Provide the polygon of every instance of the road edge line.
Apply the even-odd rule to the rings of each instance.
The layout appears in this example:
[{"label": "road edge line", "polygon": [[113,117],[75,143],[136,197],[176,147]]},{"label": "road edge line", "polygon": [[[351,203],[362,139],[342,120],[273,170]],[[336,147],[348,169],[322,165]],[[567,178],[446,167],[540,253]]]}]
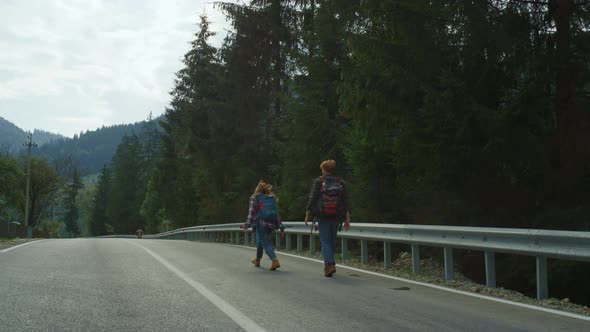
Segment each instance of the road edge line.
[{"label": "road edge line", "polygon": [[35,240],[33,241],[32,241],[24,243],[14,246],[1,250],[0,249],[0,253],[3,253],[8,252],[14,249],[34,243],[44,241],[42,240]]},{"label": "road edge line", "polygon": [[[538,311],[550,313],[571,318],[575,318],[581,320],[590,321],[590,317],[570,312],[547,308],[535,305],[527,304],[504,299],[469,292],[448,287],[432,284],[422,282],[404,278],[361,269],[341,264],[338,264],[338,267],[354,271],[404,282],[450,292],[477,298],[511,305]],[[308,257],[283,252],[275,250],[276,252],[282,255],[298,258],[323,264],[324,262],[320,260]],[[225,244],[227,245],[255,250],[256,248],[240,245]]]},{"label": "road edge line", "polygon": [[236,308],[224,300],[199,282],[189,277],[188,275],[177,268],[160,256],[151,250],[141,245],[128,240],[125,241],[142,249],[170,271],[187,283],[214,305],[222,312],[235,322],[239,326],[246,331],[253,332],[257,331],[262,332],[267,331]]}]

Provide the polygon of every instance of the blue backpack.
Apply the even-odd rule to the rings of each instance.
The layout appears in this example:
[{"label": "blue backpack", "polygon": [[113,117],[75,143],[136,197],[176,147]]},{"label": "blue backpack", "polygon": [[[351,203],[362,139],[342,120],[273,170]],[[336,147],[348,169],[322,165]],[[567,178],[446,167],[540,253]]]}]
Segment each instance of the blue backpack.
[{"label": "blue backpack", "polygon": [[259,208],[259,217],[262,221],[271,222],[275,222],[278,216],[276,198],[273,196],[263,194],[259,194],[257,197]]}]

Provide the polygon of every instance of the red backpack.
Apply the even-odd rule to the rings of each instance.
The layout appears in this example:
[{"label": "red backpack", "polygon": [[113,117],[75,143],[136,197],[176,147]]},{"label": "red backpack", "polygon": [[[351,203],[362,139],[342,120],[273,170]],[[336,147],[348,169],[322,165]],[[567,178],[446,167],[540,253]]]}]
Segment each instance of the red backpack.
[{"label": "red backpack", "polygon": [[325,217],[329,217],[333,218],[339,216],[340,208],[341,195],[343,187],[343,180],[339,177],[334,176],[330,175],[323,175],[322,180],[320,193],[319,208],[319,212],[320,216]]}]

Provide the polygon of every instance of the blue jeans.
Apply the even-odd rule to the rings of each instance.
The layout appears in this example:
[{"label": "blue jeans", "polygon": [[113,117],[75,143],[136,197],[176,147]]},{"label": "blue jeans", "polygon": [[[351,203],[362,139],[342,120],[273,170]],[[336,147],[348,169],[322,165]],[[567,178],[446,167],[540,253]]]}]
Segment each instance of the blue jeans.
[{"label": "blue jeans", "polygon": [[272,242],[270,237],[272,233],[267,231],[264,227],[256,227],[256,242],[257,248],[256,255],[256,259],[260,260],[263,255],[263,250],[265,251],[271,260],[276,260],[277,258],[273,247]]},{"label": "blue jeans", "polygon": [[333,221],[322,221],[321,218],[318,222],[319,234],[321,245],[321,249],[325,264],[331,263],[335,263],[334,254],[336,249],[337,233],[339,225],[339,222]]}]

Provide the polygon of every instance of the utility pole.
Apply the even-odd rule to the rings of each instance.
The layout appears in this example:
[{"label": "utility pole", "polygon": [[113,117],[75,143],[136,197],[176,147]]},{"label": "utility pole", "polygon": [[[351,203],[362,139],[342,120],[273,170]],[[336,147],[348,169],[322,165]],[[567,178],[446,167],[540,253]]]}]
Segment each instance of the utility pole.
[{"label": "utility pole", "polygon": [[27,148],[27,177],[26,186],[25,209],[24,226],[27,233],[27,238],[32,238],[32,230],[30,225],[28,224],[29,220],[29,210],[30,188],[30,184],[31,162],[31,149],[38,146],[32,142],[32,133],[29,132],[27,140],[23,145]]}]

